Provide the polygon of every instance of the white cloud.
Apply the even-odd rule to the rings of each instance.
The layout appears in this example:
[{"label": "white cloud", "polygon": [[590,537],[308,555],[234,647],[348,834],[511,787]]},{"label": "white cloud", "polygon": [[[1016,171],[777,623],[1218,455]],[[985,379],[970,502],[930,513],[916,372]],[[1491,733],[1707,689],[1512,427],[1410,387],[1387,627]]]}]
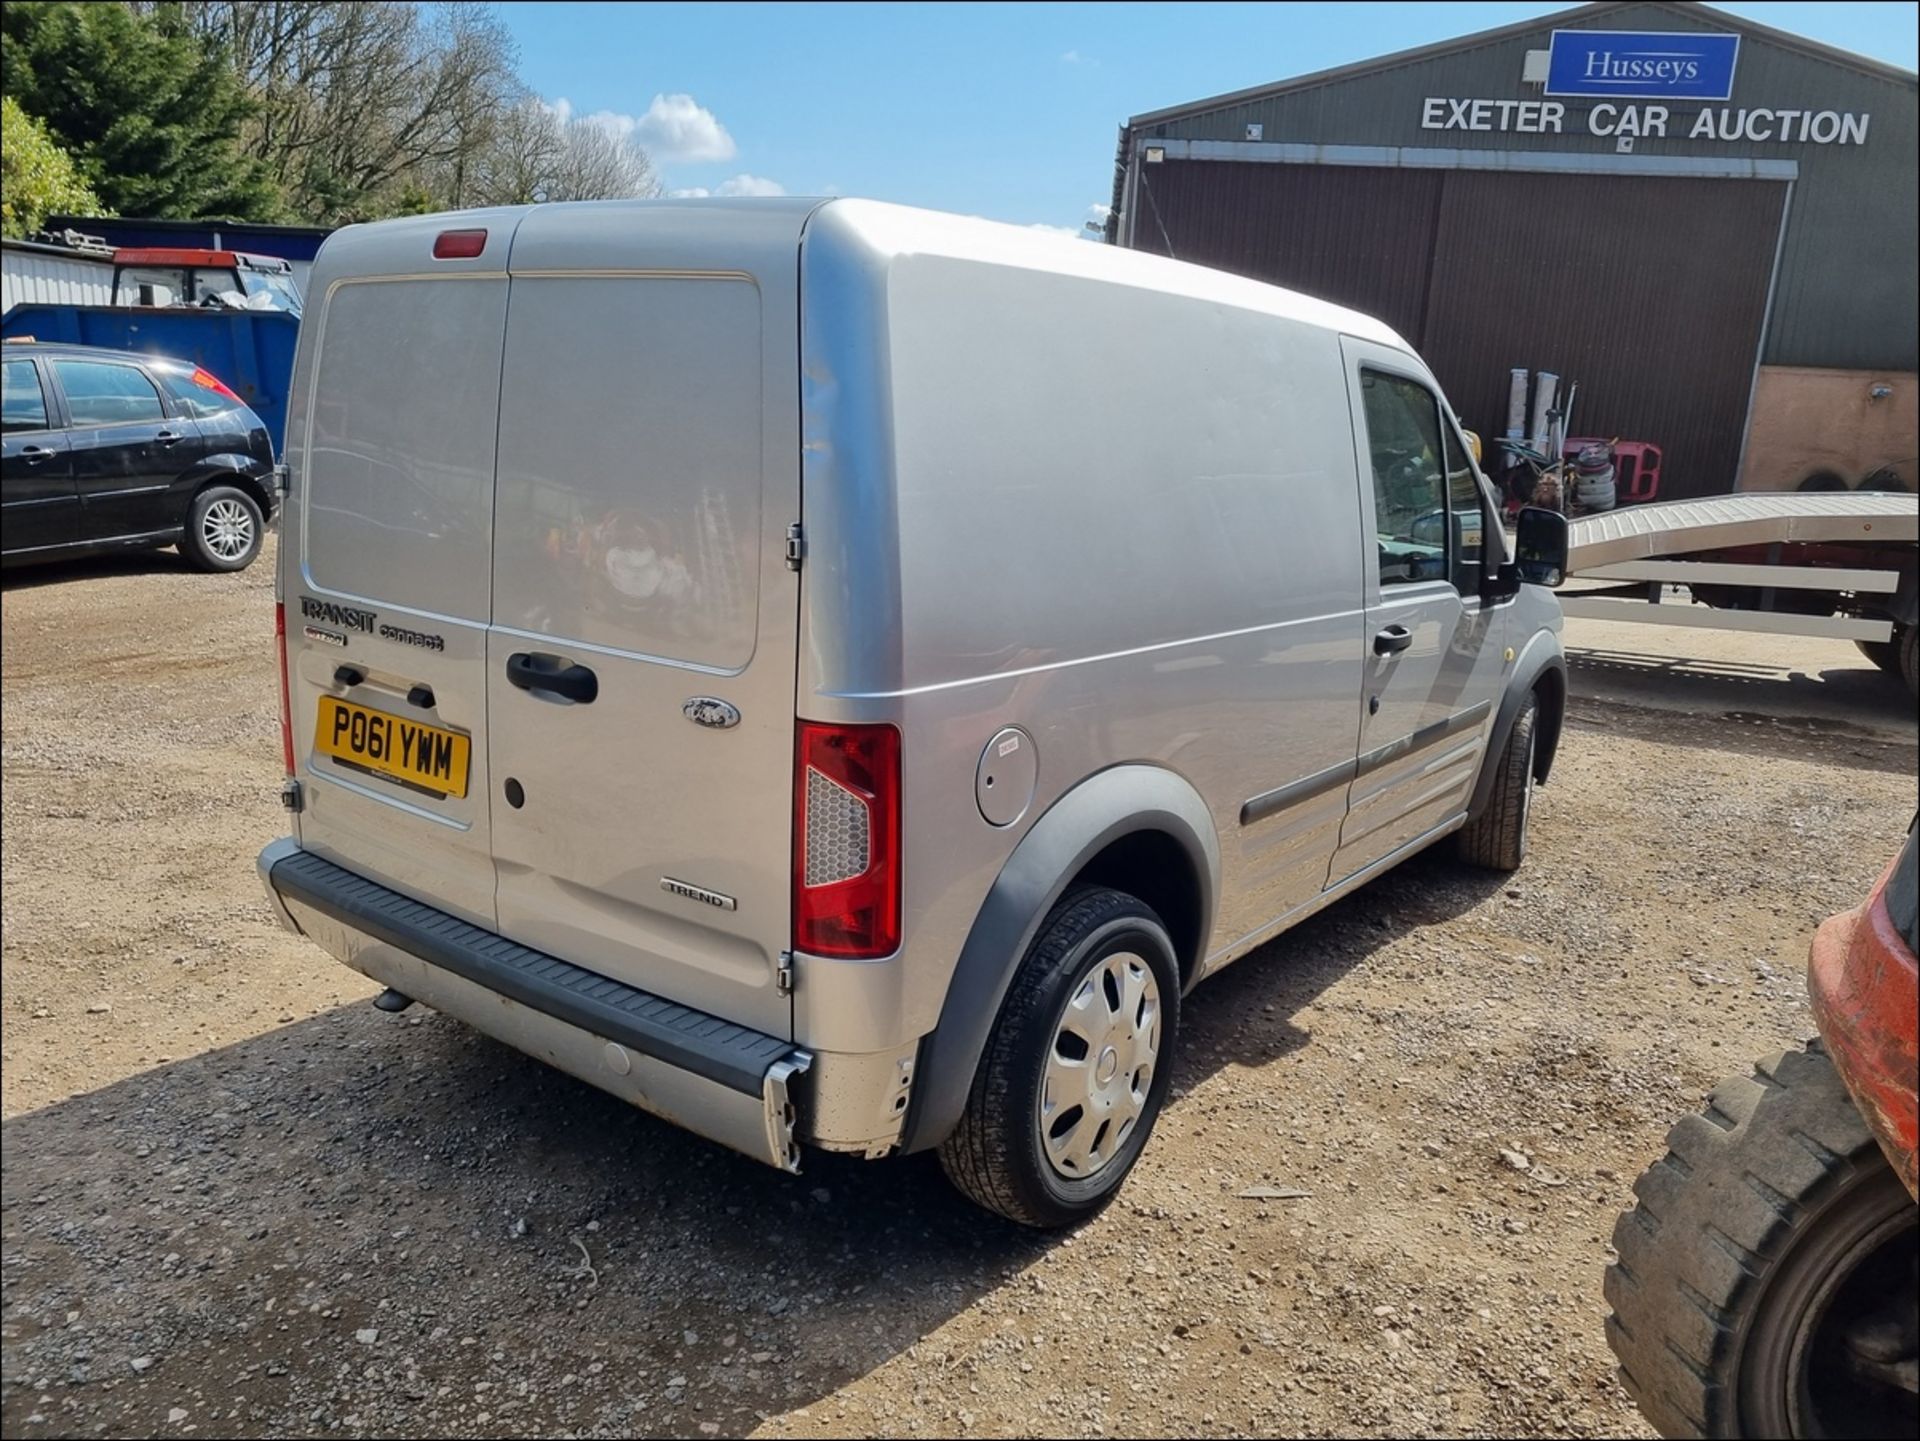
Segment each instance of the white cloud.
[{"label": "white cloud", "polygon": [[1084,55],[1076,49],[1071,49],[1062,54],[1060,58],[1061,62],[1068,65],[1077,65],[1098,66],[1100,62],[1096,59]]},{"label": "white cloud", "polygon": [[722,182],[714,187],[690,187],[673,189],[669,193],[672,198],[693,198],[755,196],[783,196],[788,193],[782,183],[766,178],[743,173]]},{"label": "white cloud", "polygon": [[1099,242],[1104,241],[1104,225],[1110,210],[1107,204],[1095,203],[1088,206],[1086,214],[1088,219],[1079,226],[1071,226],[1040,222],[1028,223],[1024,228],[1058,238]]},{"label": "white cloud", "polygon": [[734,158],[738,148],[726,128],[712,112],[697,103],[691,95],[681,93],[670,95],[656,94],[644,115],[635,117],[604,110],[586,118],[623,135],[634,134],[657,163],[690,162],[721,162]]},{"label": "white cloud", "polygon": [[722,196],[782,196],[788,192],[778,181],[743,173],[723,182],[716,188],[715,193]]},{"label": "white cloud", "polygon": [[617,138],[624,139],[634,133],[641,123],[639,119],[627,114],[604,109],[588,115],[573,117],[583,124],[594,125],[607,131]]},{"label": "white cloud", "polygon": [[657,94],[644,114],[637,116],[608,109],[582,115],[566,96],[540,105],[564,124],[576,122],[599,126],[619,138],[636,137],[657,163],[678,162],[721,162],[732,159],[738,151],[734,139],[713,112],[698,104],[690,94]]},{"label": "white cloud", "polygon": [[587,114],[580,113],[570,100],[563,96],[550,103],[543,100],[539,102],[542,108],[564,125],[575,123],[595,125],[622,139],[632,134],[642,124],[642,118],[606,109]]}]

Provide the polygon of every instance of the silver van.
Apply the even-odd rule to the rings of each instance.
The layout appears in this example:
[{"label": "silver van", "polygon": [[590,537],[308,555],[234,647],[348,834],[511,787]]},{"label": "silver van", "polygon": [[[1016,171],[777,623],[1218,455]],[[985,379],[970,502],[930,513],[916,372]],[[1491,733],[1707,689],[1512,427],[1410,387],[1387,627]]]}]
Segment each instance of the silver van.
[{"label": "silver van", "polygon": [[1495,501],[1428,369],[1392,331],[1363,315],[1215,271],[1009,227],[859,200],[566,203],[395,220],[336,232],[316,260],[294,378],[279,578],[288,836],[258,863],[281,920],[384,987],[386,1009],[423,1002],[693,1131],[792,1172],[808,1146],[875,1157],[935,1147],[963,1192],[1020,1223],[1071,1224],[1111,1199],[1148,1139],[1173,1072],[1182,1000],[1201,980],[1413,853],[1452,834],[1468,860],[1510,870],[1524,857],[1530,787],[1549,773],[1566,691],[1554,583],[1566,560],[1564,520],[1529,511],[1510,560]]}]

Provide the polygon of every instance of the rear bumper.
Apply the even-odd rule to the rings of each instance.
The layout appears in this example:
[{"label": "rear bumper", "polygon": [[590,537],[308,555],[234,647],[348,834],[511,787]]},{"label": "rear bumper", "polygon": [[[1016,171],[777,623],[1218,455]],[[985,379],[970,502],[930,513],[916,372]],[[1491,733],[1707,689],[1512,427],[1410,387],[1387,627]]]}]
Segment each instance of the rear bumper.
[{"label": "rear bumper", "polygon": [[1911,1193],[1920,1194],[1920,1043],[1915,1036],[1920,1004],[1920,966],[1890,917],[1886,899],[1887,877],[1883,877],[1864,906],[1829,917],[1817,930],[1810,953],[1809,994],[1820,1034],[1835,1064],[1888,1159]]},{"label": "rear bumper", "polygon": [[268,895],[283,923],[358,972],[684,1128],[787,1171],[799,1170],[794,1088],[814,1058],[787,1040],[758,1033],[644,992],[511,941],[376,884],[283,839],[264,849],[257,864]]}]

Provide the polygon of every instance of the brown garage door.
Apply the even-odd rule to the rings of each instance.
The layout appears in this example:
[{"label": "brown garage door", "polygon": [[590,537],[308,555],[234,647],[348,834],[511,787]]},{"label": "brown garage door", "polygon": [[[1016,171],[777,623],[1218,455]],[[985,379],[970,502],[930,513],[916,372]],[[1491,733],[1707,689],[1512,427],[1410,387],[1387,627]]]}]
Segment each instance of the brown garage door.
[{"label": "brown garage door", "polygon": [[1429,361],[1466,423],[1491,438],[1503,431],[1510,367],[1551,370],[1579,385],[1574,432],[1653,441],[1666,450],[1662,498],[1722,493],[1733,489],[1784,197],[1781,183],[1170,161],[1152,168],[1134,228],[1135,245],[1279,283],[1378,315],[1410,339]]}]

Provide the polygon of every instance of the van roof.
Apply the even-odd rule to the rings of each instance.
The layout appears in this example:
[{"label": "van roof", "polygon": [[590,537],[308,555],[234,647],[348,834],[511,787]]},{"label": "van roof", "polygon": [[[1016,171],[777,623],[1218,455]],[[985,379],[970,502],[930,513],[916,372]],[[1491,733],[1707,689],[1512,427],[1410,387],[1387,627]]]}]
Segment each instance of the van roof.
[{"label": "van roof", "polygon": [[1301,293],[1208,267],[1107,244],[1090,242],[1049,230],[862,199],[836,199],[825,203],[837,221],[884,255],[931,254],[1012,265],[1186,297],[1272,315],[1408,351],[1412,348],[1392,329],[1374,317]]},{"label": "van roof", "polygon": [[[429,236],[442,230],[497,226],[510,235],[533,216],[541,216],[543,266],[552,266],[555,242],[567,249],[561,222],[568,212],[592,213],[599,224],[583,228],[582,266],[603,263],[610,216],[671,211],[752,215],[752,230],[764,243],[770,231],[789,225],[795,244],[823,211],[833,214],[831,230],[842,244],[851,239],[882,260],[913,255],[933,255],[1005,265],[1160,292],[1276,316],[1411,352],[1411,347],[1389,327],[1371,316],[1300,293],[1207,267],[1030,227],[864,199],[787,197],[690,197],[665,199],[565,202],[402,218],[336,230],[323,247],[321,258],[358,274],[415,271]],[[466,263],[481,269],[489,262],[476,260]]]}]

